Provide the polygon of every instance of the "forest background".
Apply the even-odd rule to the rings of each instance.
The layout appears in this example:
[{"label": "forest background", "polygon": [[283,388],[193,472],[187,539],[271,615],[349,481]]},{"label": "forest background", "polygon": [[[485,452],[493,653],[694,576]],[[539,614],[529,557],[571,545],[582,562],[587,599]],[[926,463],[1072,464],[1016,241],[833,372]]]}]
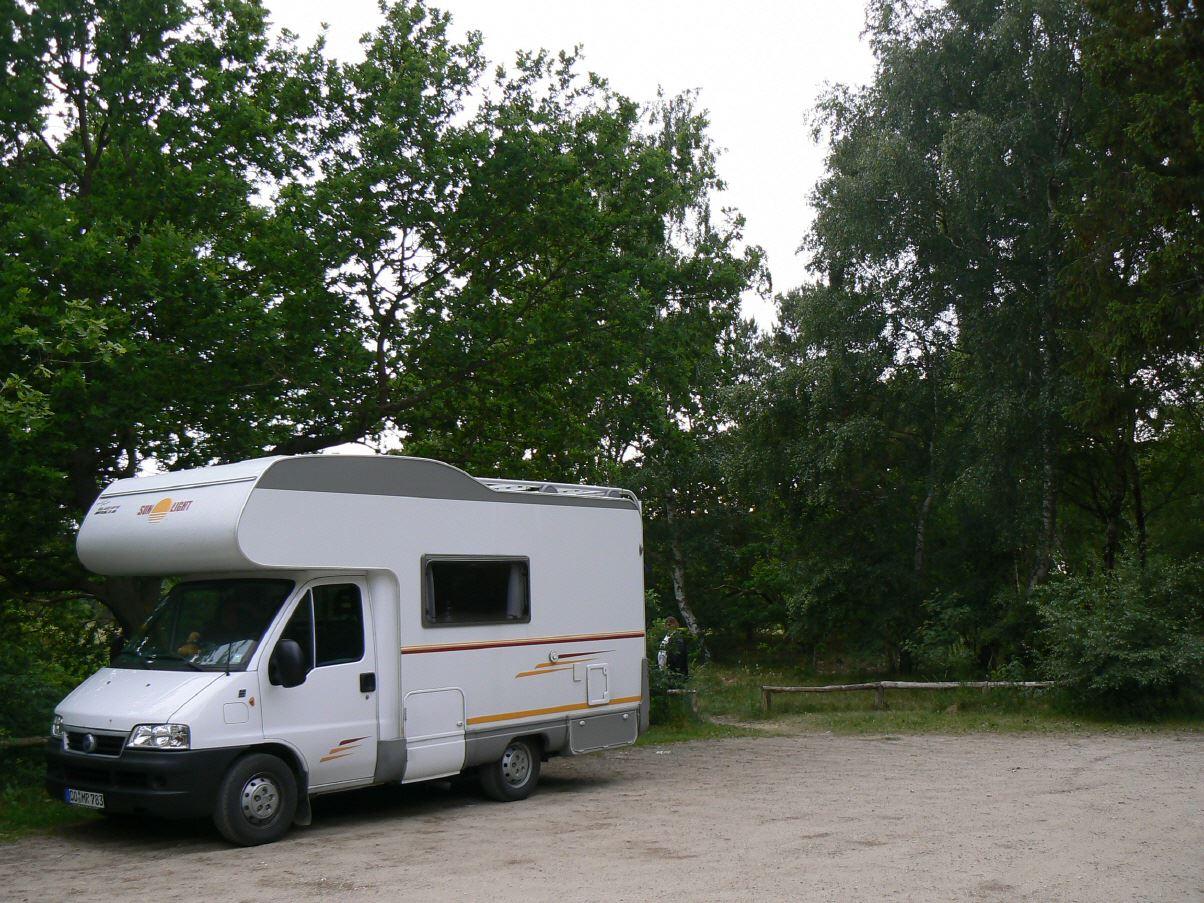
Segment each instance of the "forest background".
[{"label": "forest background", "polygon": [[[454,39],[446,14],[417,0],[386,3],[361,61],[346,64],[273,29],[257,0],[6,0],[0,4],[0,691],[0,736],[43,733],[56,700],[105,659],[115,631],[134,628],[156,603],[158,581],[101,578],[80,568],[72,544],[81,517],[110,479],[271,454],[315,453],[350,444],[444,460],[478,475],[621,484],[644,499],[649,621],[674,614],[690,627],[699,659],[788,662],[807,672],[1057,679],[1069,705],[1141,714],[1200,706],[1204,657],[1204,225],[1204,31],[1198,5],[1184,0],[872,0],[865,21],[877,68],[867,87],[829,89],[810,120],[828,152],[826,174],[815,188],[810,281],[772,294],[761,249],[747,245],[738,211],[713,209],[721,169],[697,95],[625,98],[571,52],[533,51],[494,67],[476,34]],[[764,332],[739,315],[747,292],[773,297],[778,324]]]}]

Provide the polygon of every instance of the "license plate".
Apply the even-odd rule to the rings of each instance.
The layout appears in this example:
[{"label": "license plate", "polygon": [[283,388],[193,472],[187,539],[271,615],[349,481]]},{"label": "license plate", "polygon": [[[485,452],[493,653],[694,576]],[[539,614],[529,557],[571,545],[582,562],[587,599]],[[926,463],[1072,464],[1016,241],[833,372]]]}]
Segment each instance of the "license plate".
[{"label": "license plate", "polygon": [[65,792],[65,800],[68,804],[73,805],[96,809],[105,809],[104,796],[102,793],[67,788]]}]

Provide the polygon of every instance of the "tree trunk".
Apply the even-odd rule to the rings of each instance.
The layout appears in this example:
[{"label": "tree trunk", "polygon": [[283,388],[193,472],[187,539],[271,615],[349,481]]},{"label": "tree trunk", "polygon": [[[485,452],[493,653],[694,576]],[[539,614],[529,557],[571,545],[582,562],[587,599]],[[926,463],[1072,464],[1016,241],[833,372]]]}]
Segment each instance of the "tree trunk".
[{"label": "tree trunk", "polygon": [[1127,453],[1133,496],[1133,510],[1139,565],[1142,570],[1146,569],[1148,541],[1147,537],[1146,516],[1140,470],[1132,444],[1130,444]]},{"label": "tree trunk", "polygon": [[1120,542],[1119,511],[1112,511],[1107,518],[1105,529],[1105,539],[1103,551],[1103,565],[1105,571],[1110,572],[1115,568]]},{"label": "tree trunk", "polygon": [[666,501],[666,515],[669,532],[671,559],[671,573],[674,596],[679,611],[687,628],[697,643],[703,661],[708,661],[710,657],[697,619],[688,601],[685,578],[685,558],[680,539],[678,524],[673,502]]},{"label": "tree trunk", "polygon": [[141,577],[110,577],[105,580],[97,593],[97,597],[114,615],[121,627],[123,634],[127,637],[144,622],[154,608],[160,597],[161,579]]},{"label": "tree trunk", "polygon": [[1040,426],[1041,468],[1042,477],[1041,524],[1036,560],[1027,587],[1027,595],[1047,579],[1052,568],[1053,551],[1056,537],[1057,489],[1055,464],[1056,450],[1054,431],[1054,413],[1053,383],[1054,373],[1053,348],[1054,336],[1052,306],[1054,271],[1053,247],[1047,251],[1045,280],[1041,300],[1039,334]]},{"label": "tree trunk", "polygon": [[928,451],[927,484],[926,494],[919,511],[915,528],[914,571],[917,580],[922,580],[926,567],[926,526],[936,490],[936,473],[935,442],[939,418],[937,387],[937,376],[929,354],[925,347],[925,370],[929,385],[932,419],[929,431]]},{"label": "tree trunk", "polygon": [[922,579],[925,571],[925,545],[926,523],[933,499],[935,490],[934,484],[930,482],[927,493],[922,503],[916,525],[915,534],[914,570],[917,579]]},{"label": "tree trunk", "polygon": [[1114,569],[1120,554],[1125,501],[1131,476],[1130,469],[1130,456],[1128,435],[1122,430],[1115,439],[1112,463],[1113,467],[1113,487],[1106,499],[1106,507],[1104,511],[1105,529],[1105,541],[1103,553],[1104,569],[1109,572]]},{"label": "tree trunk", "polygon": [[1028,594],[1047,579],[1052,567],[1052,559],[1056,528],[1056,485],[1052,428],[1048,422],[1049,414],[1045,413],[1046,422],[1042,428],[1042,482],[1041,529],[1038,544],[1037,559],[1028,584]]}]

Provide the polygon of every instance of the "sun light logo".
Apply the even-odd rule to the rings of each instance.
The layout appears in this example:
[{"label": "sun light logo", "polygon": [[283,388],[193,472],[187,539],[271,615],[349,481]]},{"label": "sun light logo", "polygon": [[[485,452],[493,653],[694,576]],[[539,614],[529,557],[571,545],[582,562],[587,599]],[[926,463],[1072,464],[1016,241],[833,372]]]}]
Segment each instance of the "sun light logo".
[{"label": "sun light logo", "polygon": [[138,516],[147,516],[150,523],[158,523],[169,513],[180,512],[188,510],[193,500],[184,500],[174,501],[169,496],[160,500],[153,505],[142,505],[137,512]]}]

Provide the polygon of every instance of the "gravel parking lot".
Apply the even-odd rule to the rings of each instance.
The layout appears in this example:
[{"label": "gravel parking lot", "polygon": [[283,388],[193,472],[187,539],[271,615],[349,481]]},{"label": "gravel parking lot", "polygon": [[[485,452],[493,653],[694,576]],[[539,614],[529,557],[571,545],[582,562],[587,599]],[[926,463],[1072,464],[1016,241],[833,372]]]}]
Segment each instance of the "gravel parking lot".
[{"label": "gravel parking lot", "polygon": [[263,901],[304,899],[611,900],[1204,900],[1204,736],[1163,733],[1137,736],[1007,735],[851,737],[811,734],[642,747],[546,764],[541,790],[525,803],[500,804],[483,801],[470,784],[381,789],[327,798],[315,806],[315,822],[272,846],[241,850],[224,845],[207,824],[96,822],[0,847],[0,899],[195,899]]}]

